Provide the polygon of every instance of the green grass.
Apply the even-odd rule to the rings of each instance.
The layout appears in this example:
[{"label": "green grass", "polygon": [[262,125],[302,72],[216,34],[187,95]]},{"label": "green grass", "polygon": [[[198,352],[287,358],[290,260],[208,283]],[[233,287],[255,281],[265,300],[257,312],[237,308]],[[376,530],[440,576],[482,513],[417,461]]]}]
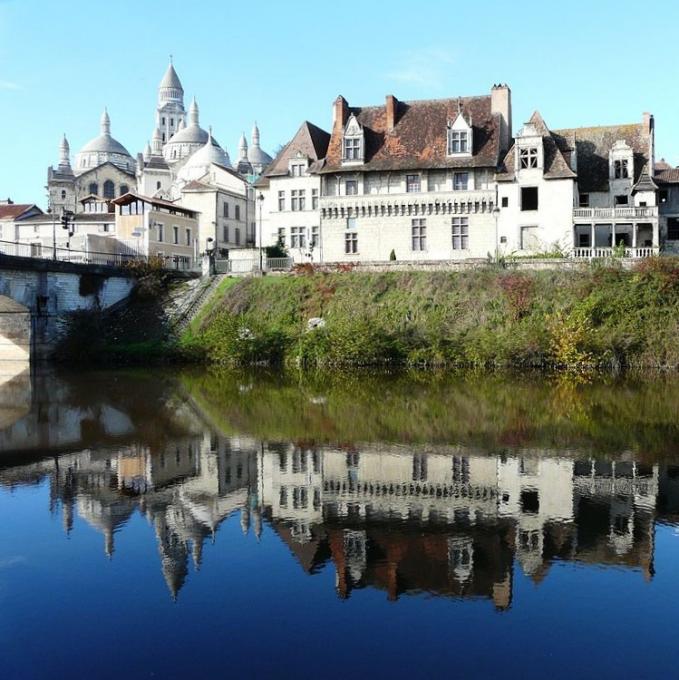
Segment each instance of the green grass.
[{"label": "green grass", "polygon": [[[376,365],[381,364],[561,367],[634,366],[679,367],[679,261],[675,258],[653,258],[631,271],[608,265],[584,266],[577,271],[555,270],[524,272],[487,267],[461,272],[318,273],[300,276],[226,279],[182,339],[182,346],[193,357],[224,364],[293,363],[309,366]],[[312,317],[324,317],[326,328],[307,332],[307,320]]]}]

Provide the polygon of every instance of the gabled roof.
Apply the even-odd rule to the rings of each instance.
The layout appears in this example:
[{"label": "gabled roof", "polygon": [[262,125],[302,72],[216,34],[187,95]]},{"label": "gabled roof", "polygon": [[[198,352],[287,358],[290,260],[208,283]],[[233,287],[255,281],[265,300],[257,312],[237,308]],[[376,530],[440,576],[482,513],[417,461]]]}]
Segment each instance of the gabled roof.
[{"label": "gabled roof", "polygon": [[284,176],[289,173],[289,161],[300,153],[314,163],[325,157],[330,139],[330,134],[307,121],[304,121],[292,139],[278,154],[263,174],[264,177]]},{"label": "gabled roof", "polygon": [[[558,136],[549,130],[540,113],[536,110],[528,121],[542,137],[544,153],[544,179],[563,179],[576,178],[576,173],[569,167],[573,148],[571,139],[565,136]],[[498,181],[512,181],[515,176],[515,159],[516,149],[514,144],[504,158],[502,170],[497,176]]]},{"label": "gabled roof", "polygon": [[650,135],[642,123],[556,130],[552,133],[556,138],[569,137],[574,139],[577,156],[577,169],[579,189],[583,192],[600,192],[609,190],[609,152],[617,140],[624,140],[633,149],[634,171],[633,180],[637,183],[644,167],[649,161]]},{"label": "gabled roof", "polygon": [[647,163],[642,170],[639,179],[633,187],[633,192],[646,191],[656,191],[658,188],[657,184],[654,182],[649,173],[649,166]]},{"label": "gabled roof", "polygon": [[8,204],[0,204],[0,220],[7,221],[21,220],[37,214],[43,214],[43,211],[35,204],[17,204],[12,203]]},{"label": "gabled roof", "polygon": [[[341,108],[344,112],[343,118],[335,121],[322,173],[357,170],[355,165],[342,167],[342,143],[344,126],[350,115],[354,115],[365,132],[365,162],[359,166],[360,171],[471,167],[497,167],[500,157],[500,117],[491,113],[491,95],[469,97],[405,102],[394,101],[395,119],[393,129],[388,129],[387,106],[363,107],[349,107],[341,97],[336,104],[336,110]],[[447,156],[447,125],[456,119],[461,111],[466,121],[471,119],[473,130],[473,144],[472,155],[468,157]]]},{"label": "gabled roof", "polygon": [[192,180],[182,187],[182,192],[193,191],[199,192],[210,191],[216,191],[215,187],[213,187],[197,180]]},{"label": "gabled roof", "polygon": [[81,173],[76,176],[79,181],[86,177],[92,173],[98,173],[102,168],[106,166],[110,166],[122,174],[130,177],[131,178],[136,178],[135,172],[131,170],[126,170],[122,168],[111,161],[107,161],[98,165],[84,169]]},{"label": "gabled roof", "polygon": [[157,198],[145,196],[132,192],[128,192],[127,194],[111,200],[111,203],[118,205],[126,205],[136,201],[141,201],[149,204],[153,207],[157,207],[188,214],[192,216],[198,214],[198,211],[193,210],[172,202]]}]

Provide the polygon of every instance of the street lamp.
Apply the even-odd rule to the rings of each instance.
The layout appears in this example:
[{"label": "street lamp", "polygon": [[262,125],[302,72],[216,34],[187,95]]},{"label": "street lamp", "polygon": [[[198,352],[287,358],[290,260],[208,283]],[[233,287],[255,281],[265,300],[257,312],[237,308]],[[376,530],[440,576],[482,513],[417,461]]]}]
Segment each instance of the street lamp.
[{"label": "street lamp", "polygon": [[499,216],[501,211],[499,207],[496,206],[492,211],[495,221],[495,259],[496,265],[499,260],[499,239],[498,224]]},{"label": "street lamp", "polygon": [[261,273],[263,273],[263,263],[262,240],[262,207],[265,196],[260,192],[257,198],[259,205],[259,268]]}]

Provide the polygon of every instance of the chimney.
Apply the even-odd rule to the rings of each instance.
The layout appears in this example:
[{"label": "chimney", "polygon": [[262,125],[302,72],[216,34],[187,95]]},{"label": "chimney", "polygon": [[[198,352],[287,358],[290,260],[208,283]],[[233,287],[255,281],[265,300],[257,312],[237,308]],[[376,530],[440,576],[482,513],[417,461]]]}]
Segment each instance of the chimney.
[{"label": "chimney", "polygon": [[386,122],[387,130],[389,131],[393,130],[397,122],[397,116],[398,100],[392,95],[386,95]]},{"label": "chimney", "polygon": [[343,127],[345,122],[348,106],[347,102],[342,95],[339,95],[334,103],[333,114],[333,126],[336,127],[336,126]]},{"label": "chimney", "polygon": [[491,90],[491,113],[499,115],[500,119],[500,151],[504,152],[508,151],[512,134],[511,89],[505,84],[495,84]]},{"label": "chimney", "polygon": [[648,136],[648,150],[649,168],[648,168],[650,176],[653,177],[655,173],[655,131],[654,116],[648,112],[644,112],[642,115],[642,126],[644,134]]}]

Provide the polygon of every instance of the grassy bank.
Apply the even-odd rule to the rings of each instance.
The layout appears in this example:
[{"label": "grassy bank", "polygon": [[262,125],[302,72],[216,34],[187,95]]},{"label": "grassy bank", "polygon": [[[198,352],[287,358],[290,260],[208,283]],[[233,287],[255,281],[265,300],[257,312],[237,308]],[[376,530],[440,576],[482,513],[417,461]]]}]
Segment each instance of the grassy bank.
[{"label": "grassy bank", "polygon": [[[615,266],[591,265],[576,271],[557,270],[520,272],[490,267],[466,272],[314,273],[296,276],[240,279],[220,288],[204,313],[196,319],[179,343],[182,353],[194,359],[226,364],[295,363],[311,366],[375,365],[379,364],[565,367],[679,367],[679,259],[655,258],[643,261],[631,272]],[[309,318],[323,318],[325,327],[308,330]]]}]

